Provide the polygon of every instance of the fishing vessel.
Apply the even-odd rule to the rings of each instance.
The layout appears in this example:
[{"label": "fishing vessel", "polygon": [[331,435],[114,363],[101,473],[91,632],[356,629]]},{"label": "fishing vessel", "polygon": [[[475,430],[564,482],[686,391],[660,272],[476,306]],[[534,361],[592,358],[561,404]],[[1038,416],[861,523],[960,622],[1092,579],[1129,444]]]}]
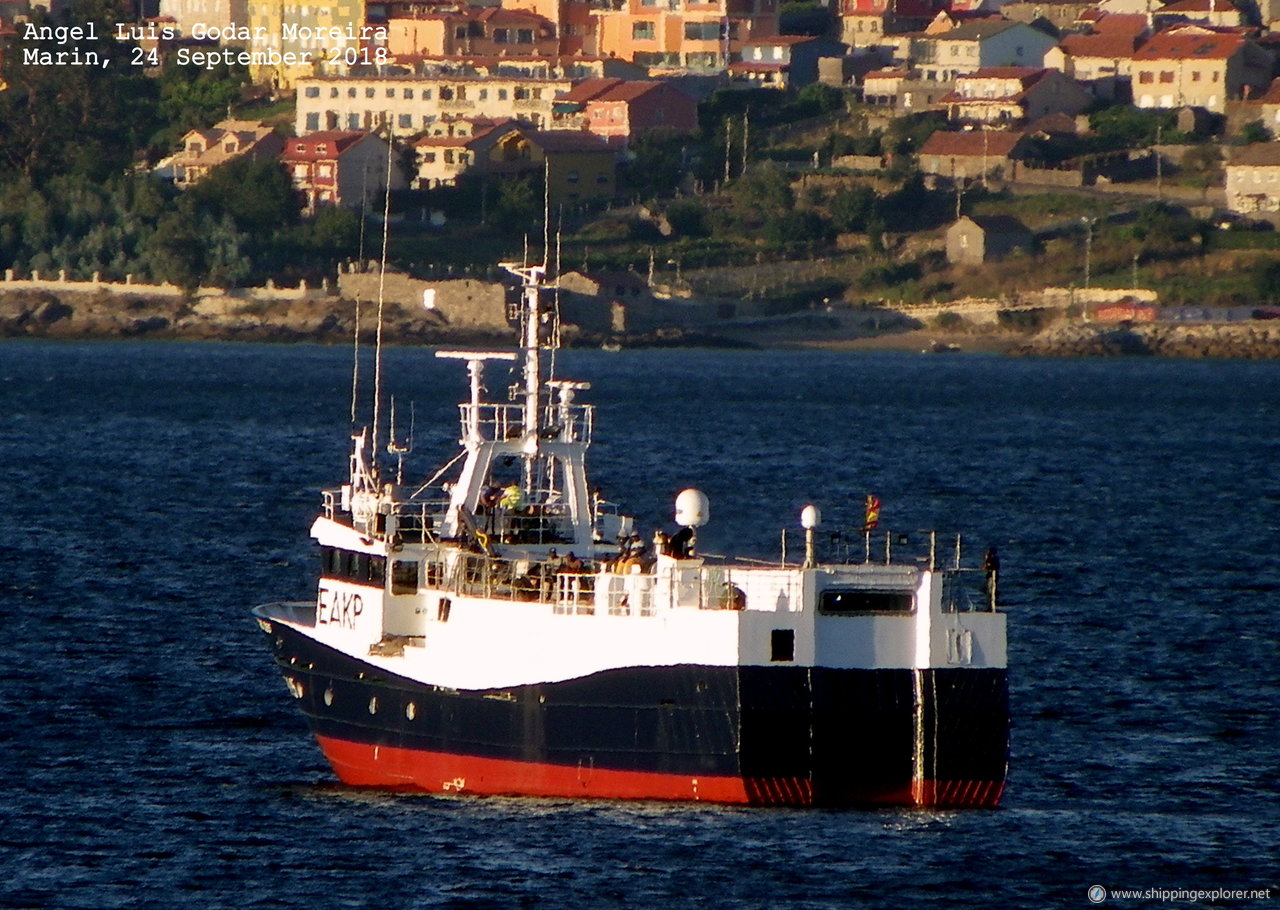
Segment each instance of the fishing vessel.
[{"label": "fishing vessel", "polygon": [[[770,562],[707,556],[698,550],[697,530],[711,518],[707,497],[695,489],[675,496],[674,533],[649,535],[589,485],[585,458],[595,430],[595,410],[577,399],[590,386],[550,375],[542,266],[509,266],[518,281],[519,351],[438,351],[468,368],[469,396],[460,406],[459,452],[424,483],[405,483],[401,445],[379,452],[377,426],[354,433],[347,481],[327,492],[311,530],[322,563],[315,600],[264,604],[253,609],[286,683],[338,778],[349,785],[467,794],[703,801],[748,805],[994,807],[1005,787],[1009,742],[1005,614],[996,607],[994,571],[968,565],[959,537],[885,534],[874,514],[834,558],[830,539],[819,540],[816,505],[799,515],[803,544]],[[510,394],[487,398],[485,368],[513,371]]]}]

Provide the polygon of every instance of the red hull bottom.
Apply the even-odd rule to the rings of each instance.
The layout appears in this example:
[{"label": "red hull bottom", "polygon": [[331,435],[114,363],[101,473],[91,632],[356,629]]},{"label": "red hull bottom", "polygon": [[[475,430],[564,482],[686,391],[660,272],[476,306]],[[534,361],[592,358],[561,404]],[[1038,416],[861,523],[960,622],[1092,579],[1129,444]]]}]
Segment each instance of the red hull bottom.
[{"label": "red hull bottom", "polygon": [[653,772],[628,771],[501,760],[356,743],[318,735],[318,742],[340,780],[347,785],[446,793],[567,798],[699,801],[730,804],[792,806],[901,806],[951,808],[995,808],[1002,793],[1005,782],[990,780],[954,781],[915,781],[896,789],[858,788],[856,782],[842,781],[832,787],[815,788],[812,780],[800,778],[747,778],[724,776],[697,777]]}]

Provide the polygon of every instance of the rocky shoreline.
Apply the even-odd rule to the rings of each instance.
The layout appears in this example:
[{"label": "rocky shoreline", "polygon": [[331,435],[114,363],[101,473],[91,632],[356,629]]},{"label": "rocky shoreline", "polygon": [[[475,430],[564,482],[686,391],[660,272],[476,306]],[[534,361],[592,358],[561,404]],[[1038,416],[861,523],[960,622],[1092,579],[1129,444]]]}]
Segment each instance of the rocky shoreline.
[{"label": "rocky shoreline", "polygon": [[1010,349],[1009,354],[1024,356],[1077,357],[1082,356],[1151,356],[1206,359],[1280,359],[1280,322],[1255,321],[1246,323],[1171,324],[1159,323],[1135,324],[1092,324],[1076,323],[1053,326]]},{"label": "rocky shoreline", "polygon": [[[994,327],[943,335],[924,329],[875,332],[830,318],[822,322],[800,321],[761,330],[726,325],[722,331],[667,329],[618,337],[566,329],[564,343],[577,346],[672,347],[676,346],[814,348],[830,350],[978,351],[1026,356],[1073,357],[1096,356],[1152,356],[1198,358],[1280,359],[1280,321],[1208,324],[1147,324],[1057,323],[1035,335],[1025,336]],[[228,299],[210,303],[176,297],[13,291],[0,294],[0,337],[99,340],[138,338],[334,344],[349,343],[356,328],[356,303],[335,297],[299,299],[269,303]],[[439,313],[394,303],[384,306],[383,338],[388,344],[448,345],[488,345],[509,343],[510,331],[474,326],[451,326]],[[365,301],[359,314],[362,337],[373,339],[374,306]]]}]

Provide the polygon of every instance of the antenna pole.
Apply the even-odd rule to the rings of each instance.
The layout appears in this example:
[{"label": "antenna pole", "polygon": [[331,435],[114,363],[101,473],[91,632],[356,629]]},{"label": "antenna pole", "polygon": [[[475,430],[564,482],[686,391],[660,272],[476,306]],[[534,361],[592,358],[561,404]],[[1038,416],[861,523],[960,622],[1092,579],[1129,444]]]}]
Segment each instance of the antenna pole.
[{"label": "antenna pole", "polygon": [[394,131],[388,130],[387,141],[388,145],[386,179],[384,190],[384,199],[382,253],[379,276],[376,337],[375,348],[375,379],[372,439],[372,450],[377,458],[381,400],[382,358],[382,346],[385,276],[387,263],[389,228],[390,187],[392,168],[392,155],[394,143]]},{"label": "antenna pole", "polygon": [[359,370],[360,312],[360,298],[358,294],[355,299],[354,329],[353,336],[353,369],[351,411],[351,425],[355,425],[357,417]]}]

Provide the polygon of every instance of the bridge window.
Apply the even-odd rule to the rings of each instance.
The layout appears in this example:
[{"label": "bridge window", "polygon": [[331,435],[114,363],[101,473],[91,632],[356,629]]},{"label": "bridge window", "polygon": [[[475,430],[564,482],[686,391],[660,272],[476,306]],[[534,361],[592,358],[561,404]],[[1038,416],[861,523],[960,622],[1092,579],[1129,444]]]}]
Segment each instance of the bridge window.
[{"label": "bridge window", "polygon": [[417,593],[418,573],[418,563],[414,561],[395,560],[392,565],[392,595],[411,595]]},{"label": "bridge window", "polygon": [[876,591],[857,589],[829,589],[821,593],[819,604],[819,612],[825,615],[907,614],[914,612],[915,606],[914,593],[909,591]]},{"label": "bridge window", "polygon": [[386,557],[326,547],[321,549],[321,574],[325,577],[365,585],[380,587],[384,586],[386,571]]}]

